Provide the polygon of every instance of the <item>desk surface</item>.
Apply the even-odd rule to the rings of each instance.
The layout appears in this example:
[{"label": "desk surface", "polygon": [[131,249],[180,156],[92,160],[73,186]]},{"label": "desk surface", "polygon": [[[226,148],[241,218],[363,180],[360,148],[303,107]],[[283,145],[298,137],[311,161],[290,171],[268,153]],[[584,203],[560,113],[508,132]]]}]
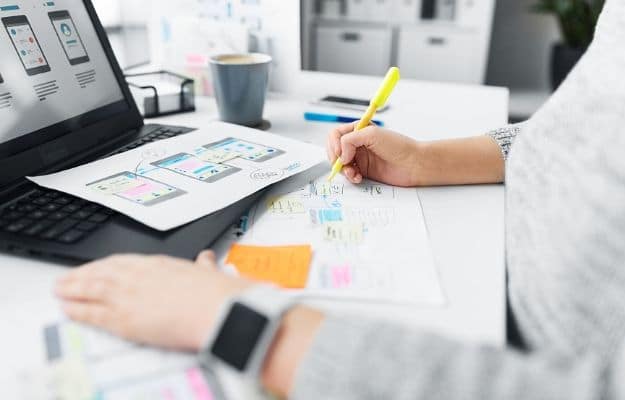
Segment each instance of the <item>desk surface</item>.
[{"label": "desk surface", "polygon": [[[502,346],[505,341],[505,311],[504,218],[503,187],[499,185],[431,188],[419,189],[436,262],[439,267],[442,283],[448,302],[444,307],[407,307],[321,301],[314,304],[327,310],[376,316],[421,327],[465,340],[474,340]],[[505,124],[507,120],[508,92],[502,89],[454,85],[441,85],[408,81],[403,83],[394,96],[390,110],[378,116],[388,127],[422,140],[474,135]],[[25,367],[40,364],[43,356],[41,326],[60,317],[58,306],[52,295],[53,282],[66,270],[56,265],[4,255],[0,255],[0,316],[2,366],[0,370],[0,387],[8,391],[2,380],[10,381],[15,372]],[[303,112],[318,109],[307,102],[271,95],[267,103],[265,115],[272,124],[271,132],[322,145],[332,124],[304,122]],[[217,118],[216,107],[212,99],[198,99],[198,112],[163,118],[157,122],[198,127]],[[374,88],[377,80],[349,82],[341,88],[344,93],[357,93]],[[332,110],[336,113],[350,115],[349,111]],[[343,94],[338,89],[334,94]]]}]

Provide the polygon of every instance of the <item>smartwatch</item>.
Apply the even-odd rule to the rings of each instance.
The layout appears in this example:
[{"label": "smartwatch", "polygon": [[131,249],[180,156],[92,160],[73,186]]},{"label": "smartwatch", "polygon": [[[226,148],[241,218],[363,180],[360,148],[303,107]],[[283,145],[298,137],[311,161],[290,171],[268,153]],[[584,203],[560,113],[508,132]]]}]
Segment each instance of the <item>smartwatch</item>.
[{"label": "smartwatch", "polygon": [[270,286],[257,286],[232,299],[223,306],[215,323],[215,327],[204,348],[200,354],[200,359],[208,368],[223,369],[233,372],[254,384],[259,385],[261,372],[265,358],[272,344],[282,321],[282,316],[293,306],[293,297]]}]

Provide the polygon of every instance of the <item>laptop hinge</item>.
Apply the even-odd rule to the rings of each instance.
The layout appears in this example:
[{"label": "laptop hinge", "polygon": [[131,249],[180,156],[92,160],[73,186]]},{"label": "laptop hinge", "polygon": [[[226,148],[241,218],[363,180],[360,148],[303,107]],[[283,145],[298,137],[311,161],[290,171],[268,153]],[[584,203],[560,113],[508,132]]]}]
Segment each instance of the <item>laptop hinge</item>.
[{"label": "laptop hinge", "polygon": [[[103,142],[90,150],[74,157],[64,159],[62,162],[56,164],[45,170],[38,173],[38,175],[42,175],[49,174],[73,167],[95,160],[108,154],[121,147],[123,143],[127,142],[140,132],[141,128],[131,130],[119,137]],[[6,202],[28,190],[32,184],[29,180],[23,178],[0,189],[0,202]]]}]

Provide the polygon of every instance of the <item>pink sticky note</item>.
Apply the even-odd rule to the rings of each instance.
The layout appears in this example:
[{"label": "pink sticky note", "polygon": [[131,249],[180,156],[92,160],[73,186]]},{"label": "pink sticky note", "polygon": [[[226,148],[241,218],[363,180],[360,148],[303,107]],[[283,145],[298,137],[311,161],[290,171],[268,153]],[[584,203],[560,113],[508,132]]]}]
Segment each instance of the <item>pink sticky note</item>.
[{"label": "pink sticky note", "polygon": [[187,378],[192,389],[195,395],[195,400],[214,400],[213,395],[204,378],[200,370],[196,368],[187,371]]},{"label": "pink sticky note", "polygon": [[175,396],[171,389],[172,388],[167,388],[163,390],[163,398],[166,400],[176,400]]},{"label": "pink sticky note", "polygon": [[351,269],[349,265],[345,265],[341,266],[336,266],[331,269],[332,281],[333,288],[338,289],[342,289],[350,287],[352,282],[352,278]]}]

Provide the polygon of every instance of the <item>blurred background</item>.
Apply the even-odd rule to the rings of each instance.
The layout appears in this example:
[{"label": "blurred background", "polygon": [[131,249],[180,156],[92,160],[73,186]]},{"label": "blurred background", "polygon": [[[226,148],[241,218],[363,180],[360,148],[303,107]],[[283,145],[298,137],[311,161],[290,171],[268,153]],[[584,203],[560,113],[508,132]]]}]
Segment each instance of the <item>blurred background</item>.
[{"label": "blurred background", "polygon": [[147,64],[156,65],[192,76],[198,81],[200,91],[210,95],[211,89],[207,69],[209,55],[222,52],[261,51],[275,56],[277,72],[274,76],[274,88],[280,89],[280,79],[294,66],[310,71],[375,75],[382,75],[390,65],[398,65],[406,77],[424,80],[505,86],[511,90],[510,114],[512,122],[527,119],[540,107],[581,56],[592,37],[592,30],[604,0],[182,0],[174,3],[161,0],[93,0],[123,68]]}]

